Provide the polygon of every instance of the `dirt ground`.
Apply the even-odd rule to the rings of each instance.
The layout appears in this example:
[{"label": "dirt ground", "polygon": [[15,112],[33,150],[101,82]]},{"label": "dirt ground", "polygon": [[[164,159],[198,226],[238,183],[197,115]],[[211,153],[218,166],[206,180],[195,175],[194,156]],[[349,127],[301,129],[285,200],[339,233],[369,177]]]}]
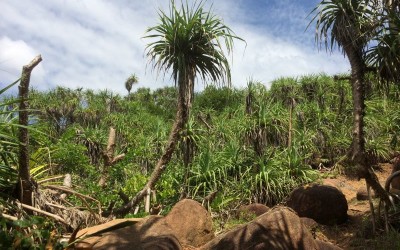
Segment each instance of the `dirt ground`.
[{"label": "dirt ground", "polygon": [[[372,239],[372,229],[370,215],[370,205],[368,200],[359,201],[356,196],[358,190],[362,189],[366,190],[365,180],[360,180],[343,175],[337,174],[339,175],[333,175],[323,180],[323,184],[334,186],[343,192],[348,202],[348,210],[349,220],[345,224],[336,226],[334,227],[320,226],[317,231],[317,238],[325,241],[329,241],[344,249],[372,249],[368,247],[368,241]],[[385,184],[387,177],[391,174],[392,168],[392,164],[381,164],[375,171],[382,186]],[[373,199],[373,203],[375,208],[375,213],[377,213],[379,199]]]}]

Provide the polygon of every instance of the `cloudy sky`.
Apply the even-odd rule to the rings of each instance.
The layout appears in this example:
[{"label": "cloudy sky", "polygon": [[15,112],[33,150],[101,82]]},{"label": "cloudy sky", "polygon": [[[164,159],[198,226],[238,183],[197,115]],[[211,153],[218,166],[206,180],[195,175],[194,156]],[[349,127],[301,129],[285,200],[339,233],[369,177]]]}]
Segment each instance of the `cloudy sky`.
[{"label": "cloudy sky", "polygon": [[[52,88],[58,85],[74,88],[108,89],[122,94],[126,93],[124,82],[134,72],[139,78],[139,84],[133,88],[148,87],[153,89],[164,86],[174,86],[169,77],[157,76],[156,72],[152,71],[144,52],[147,40],[143,38],[146,28],[156,25],[158,21],[158,8],[168,11],[168,0],[72,0],[0,0],[1,13],[0,18],[0,88],[18,79],[23,65],[28,63],[37,55],[41,53],[43,60],[34,70],[30,86],[42,90]],[[233,85],[240,88],[245,86],[249,78],[260,81],[268,86],[271,81],[279,77],[324,73],[331,74],[348,72],[349,68],[347,60],[339,53],[327,53],[323,48],[320,52],[314,42],[315,27],[305,30],[311,18],[307,15],[318,4],[319,0],[207,0],[206,5],[213,3],[212,12],[220,17],[237,35],[246,40],[247,45],[239,41],[235,43],[232,68]]]}]

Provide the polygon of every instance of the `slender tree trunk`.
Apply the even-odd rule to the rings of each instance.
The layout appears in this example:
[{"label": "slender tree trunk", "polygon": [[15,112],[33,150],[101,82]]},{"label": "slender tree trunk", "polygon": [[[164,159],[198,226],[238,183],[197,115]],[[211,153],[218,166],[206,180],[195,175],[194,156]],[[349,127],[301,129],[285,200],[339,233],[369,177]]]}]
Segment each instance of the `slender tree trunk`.
[{"label": "slender tree trunk", "polygon": [[184,174],[182,188],[180,198],[180,200],[186,198],[188,193],[188,182],[190,175],[190,169],[193,158],[194,144],[194,143],[191,137],[187,137],[185,141],[181,141],[182,145],[183,160]]},{"label": "slender tree trunk", "polygon": [[294,101],[291,97],[289,109],[289,120],[288,137],[288,148],[291,148],[292,144],[292,133],[293,127],[292,129],[293,125],[292,123],[293,118],[292,118],[294,106]]},{"label": "slender tree trunk", "polygon": [[116,156],[114,156],[115,152],[115,147],[116,147],[115,143],[116,139],[116,130],[112,127],[110,127],[109,132],[107,148],[106,149],[103,153],[104,164],[102,174],[101,172],[101,177],[98,183],[99,186],[103,188],[107,185],[108,174],[109,172],[109,168],[114,165],[125,157],[125,154],[121,154]]},{"label": "slender tree trunk", "polygon": [[29,105],[28,101],[29,87],[31,73],[35,66],[37,66],[42,60],[41,56],[37,55],[28,65],[23,66],[23,67],[19,89],[19,96],[20,100],[19,111],[19,123],[21,126],[19,129],[19,143],[20,141],[19,150],[19,199],[22,203],[27,205],[32,206],[33,203],[32,198],[32,194],[35,185],[31,179],[30,173],[29,160],[29,136],[27,127],[29,123],[28,118],[28,110]]},{"label": "slender tree trunk", "polygon": [[157,182],[160,178],[162,174],[165,170],[167,165],[171,159],[177,143],[180,137],[180,133],[184,126],[188,120],[193,96],[195,72],[193,69],[189,72],[180,72],[178,82],[179,91],[178,100],[178,107],[175,120],[170,133],[168,141],[163,153],[151,175],[149,180],[143,189],[136,194],[128,203],[119,208],[115,209],[112,211],[107,211],[103,212],[103,216],[107,216],[111,213],[117,215],[126,215],[134,207],[140,202],[141,202],[148,192],[148,190],[153,190]]},{"label": "slender tree trunk", "polygon": [[353,135],[351,147],[348,155],[353,163],[356,165],[358,177],[360,178],[364,178],[367,184],[371,186],[381,199],[389,202],[389,198],[386,191],[384,189],[380,184],[376,175],[368,164],[365,153],[364,123],[365,107],[364,80],[364,76],[366,68],[360,52],[354,49],[349,40],[344,47],[346,54],[349,59],[351,67],[351,80],[353,104]]},{"label": "slender tree trunk", "polygon": [[351,157],[352,161],[363,166],[365,165],[365,151],[364,126],[365,105],[364,100],[364,63],[362,60],[361,56],[355,55],[349,57],[350,63],[352,68],[351,73],[352,96],[353,100],[353,135],[351,149]]},{"label": "slender tree trunk", "polygon": [[339,94],[338,92],[339,99],[338,114],[337,112],[338,117],[342,114],[345,104],[345,89],[341,86],[339,86]]}]

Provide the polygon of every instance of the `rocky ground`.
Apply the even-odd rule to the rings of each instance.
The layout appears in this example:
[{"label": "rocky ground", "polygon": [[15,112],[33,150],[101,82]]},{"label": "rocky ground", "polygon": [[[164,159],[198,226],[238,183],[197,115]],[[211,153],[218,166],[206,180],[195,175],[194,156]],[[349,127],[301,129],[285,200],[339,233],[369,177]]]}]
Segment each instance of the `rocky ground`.
[{"label": "rocky ground", "polygon": [[[372,249],[371,245],[367,245],[374,240],[372,236],[372,229],[370,215],[370,206],[368,200],[357,200],[357,192],[361,191],[365,193],[366,191],[366,185],[364,180],[360,180],[343,175],[337,174],[339,175],[333,175],[323,180],[323,184],[334,186],[343,192],[348,202],[348,209],[349,221],[341,225],[333,227],[321,226],[320,225],[317,233],[317,237],[326,241],[329,241],[344,249]],[[381,164],[375,171],[383,187],[387,178],[391,173],[392,169],[392,164]],[[373,203],[376,211],[378,206],[378,199],[373,199]]]},{"label": "rocky ground", "polygon": [[[211,216],[203,206],[192,200],[182,200],[165,216],[151,216],[141,219],[116,220],[102,225],[82,230],[78,233],[78,237],[93,235],[75,245],[76,249],[130,249],[133,245],[142,247],[139,249],[157,249],[153,247],[163,246],[163,249],[182,249],[186,250],[199,249],[226,249],[227,244],[231,244],[230,249],[272,249],[337,249],[331,243],[344,249],[398,249],[400,238],[397,233],[393,238],[387,238],[372,237],[369,201],[356,198],[361,193],[366,193],[365,181],[356,179],[342,174],[330,172],[321,180],[322,184],[336,187],[344,194],[348,204],[348,220],[340,225],[328,226],[320,225],[313,221],[312,226],[307,225],[308,221],[298,217],[292,209],[279,206],[266,213],[262,211],[259,216],[250,222],[242,225],[237,224],[232,228],[222,234],[217,233],[215,239]],[[392,164],[383,164],[375,172],[383,186],[392,169]],[[376,209],[379,199],[373,199]],[[130,223],[122,228],[121,223]],[[109,231],[118,224],[118,229]],[[97,233],[107,228],[107,232]],[[340,193],[341,200],[345,202],[343,197]],[[260,207],[253,207],[258,211]]]}]

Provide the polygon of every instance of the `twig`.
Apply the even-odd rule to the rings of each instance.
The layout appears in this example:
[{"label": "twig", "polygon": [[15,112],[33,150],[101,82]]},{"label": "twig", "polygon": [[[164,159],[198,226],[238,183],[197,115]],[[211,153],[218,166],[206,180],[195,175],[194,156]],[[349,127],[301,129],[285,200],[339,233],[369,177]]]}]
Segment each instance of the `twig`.
[{"label": "twig", "polygon": [[61,197],[60,196],[60,200],[68,205],[68,206],[73,207],[74,207],[74,204],[73,204],[65,199]]},{"label": "twig", "polygon": [[213,129],[211,127],[205,120],[201,115],[202,114],[198,115],[198,119],[199,118],[202,123],[203,121],[204,126],[205,124],[208,129],[209,130]]},{"label": "twig", "polygon": [[89,210],[92,214],[95,214],[88,203],[87,203],[86,199],[96,202],[98,204],[99,212],[100,215],[101,211],[101,206],[100,201],[97,200],[89,196],[87,196],[77,192],[65,187],[56,186],[52,185],[45,185],[46,187],[63,191],[68,193],[73,194],[79,197],[85,204]]},{"label": "twig", "polygon": [[61,175],[57,176],[45,179],[38,181],[37,180],[37,184],[40,184],[45,182],[54,180],[63,178],[64,176],[65,175]]},{"label": "twig", "polygon": [[43,214],[52,218],[69,226],[69,222],[68,224],[64,219],[59,216],[42,210],[25,204],[17,202],[17,204],[21,206],[26,209],[28,209],[35,212]]},{"label": "twig", "polygon": [[111,162],[109,163],[112,165],[116,164],[118,162],[124,158],[125,156],[125,154],[121,154],[113,158]]},{"label": "twig", "polygon": [[9,220],[14,221],[18,220],[18,218],[13,216],[2,213],[0,213],[0,217],[2,217]]},{"label": "twig", "polygon": [[55,204],[48,202],[44,203],[49,206],[50,206],[62,209],[67,209],[67,208],[61,205]]}]

